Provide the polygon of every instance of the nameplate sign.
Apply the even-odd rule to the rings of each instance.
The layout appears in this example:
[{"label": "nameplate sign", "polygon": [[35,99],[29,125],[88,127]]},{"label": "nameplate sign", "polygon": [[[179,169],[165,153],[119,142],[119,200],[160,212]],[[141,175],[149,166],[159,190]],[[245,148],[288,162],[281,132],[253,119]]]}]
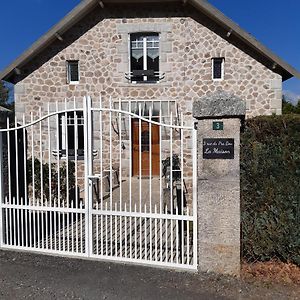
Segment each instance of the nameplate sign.
[{"label": "nameplate sign", "polygon": [[220,138],[206,138],[208,139],[203,139],[203,158],[206,159],[234,159],[234,139]]}]

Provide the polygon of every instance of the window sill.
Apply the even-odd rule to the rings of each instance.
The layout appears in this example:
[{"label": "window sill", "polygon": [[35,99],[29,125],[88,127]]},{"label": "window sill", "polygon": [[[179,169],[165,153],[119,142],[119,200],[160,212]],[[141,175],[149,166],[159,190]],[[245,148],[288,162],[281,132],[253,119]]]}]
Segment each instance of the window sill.
[{"label": "window sill", "polygon": [[119,86],[122,87],[142,88],[149,87],[153,88],[154,87],[169,87],[173,86],[171,84],[166,82],[148,83],[137,83],[130,82],[126,83],[120,83]]},{"label": "window sill", "polygon": [[[73,160],[73,161],[77,160],[79,161],[83,161],[85,158],[84,154],[83,154],[76,156],[74,154],[72,155],[61,154],[60,152],[58,155],[56,150],[54,150],[53,149],[52,154],[57,160],[59,157],[59,160],[66,161],[67,159],[69,160]],[[93,157],[96,157],[98,155],[98,151],[97,150],[93,150]]]},{"label": "window sill", "polygon": [[[76,158],[77,157],[71,156],[70,157],[69,155],[68,160],[75,161],[75,160],[79,161],[83,161],[84,160],[84,156],[80,156]],[[59,160],[64,161],[68,159],[66,158],[68,157],[64,156],[59,158],[61,159]]]}]

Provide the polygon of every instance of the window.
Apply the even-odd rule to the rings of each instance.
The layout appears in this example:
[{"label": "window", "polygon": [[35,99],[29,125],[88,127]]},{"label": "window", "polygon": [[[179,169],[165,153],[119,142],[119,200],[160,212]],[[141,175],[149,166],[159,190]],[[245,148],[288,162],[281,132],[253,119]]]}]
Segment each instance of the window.
[{"label": "window", "polygon": [[76,84],[79,83],[79,61],[68,61],[67,64],[67,77],[68,83],[72,84]]},{"label": "window", "polygon": [[212,61],[212,76],[213,80],[223,80],[224,78],[224,58],[213,58]]},{"label": "window", "polygon": [[84,157],[84,123],[83,112],[70,112],[66,114],[59,114],[59,144],[60,156],[65,157],[68,150],[68,156],[71,158],[76,156],[79,157]]},{"label": "window", "polygon": [[136,34],[130,34],[130,53],[131,82],[136,83],[154,83],[159,81],[159,37],[158,33],[140,33]]}]

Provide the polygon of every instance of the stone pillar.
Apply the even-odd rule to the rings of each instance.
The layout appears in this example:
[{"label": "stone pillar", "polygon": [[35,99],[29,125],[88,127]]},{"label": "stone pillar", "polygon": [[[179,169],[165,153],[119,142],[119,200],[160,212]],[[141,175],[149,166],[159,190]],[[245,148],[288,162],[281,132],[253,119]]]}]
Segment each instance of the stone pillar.
[{"label": "stone pillar", "polygon": [[239,276],[240,272],[240,154],[240,134],[241,120],[246,112],[246,107],[245,102],[232,95],[227,94],[223,92],[206,96],[203,98],[194,102],[193,115],[198,121],[198,225],[198,267],[199,271],[210,272]]}]

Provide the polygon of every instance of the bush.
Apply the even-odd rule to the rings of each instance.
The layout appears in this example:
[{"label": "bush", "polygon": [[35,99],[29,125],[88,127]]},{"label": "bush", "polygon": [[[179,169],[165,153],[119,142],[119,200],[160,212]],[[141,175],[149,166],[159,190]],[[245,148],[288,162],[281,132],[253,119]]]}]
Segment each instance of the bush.
[{"label": "bush", "polygon": [[292,262],[300,265],[300,236],[299,232],[300,222],[300,115],[285,115],[281,116],[258,117],[246,121],[245,130],[241,137],[241,198],[242,220],[242,257],[248,261],[266,261],[276,258],[284,262]]},{"label": "bush", "polygon": [[[75,165],[73,161],[65,162],[61,162],[60,167],[60,177],[58,177],[58,171],[56,162],[51,164],[51,188],[49,185],[49,163],[44,163],[41,168],[41,162],[36,158],[34,160],[34,186],[35,196],[37,200],[43,199],[43,203],[39,203],[44,205],[45,203],[49,202],[50,198],[50,189],[51,191],[51,200],[58,204],[62,205],[62,202],[67,199],[67,194],[70,198],[73,194],[72,192],[75,188]],[[33,188],[32,163],[32,159],[27,160],[27,172],[28,184],[32,192]],[[67,162],[68,164],[68,172],[69,176],[67,182]],[[41,182],[41,169],[42,171],[42,176],[43,182]],[[60,199],[57,198],[60,190]],[[60,178],[59,185],[58,184],[58,178]],[[43,196],[42,191],[41,187],[43,187]]]}]

